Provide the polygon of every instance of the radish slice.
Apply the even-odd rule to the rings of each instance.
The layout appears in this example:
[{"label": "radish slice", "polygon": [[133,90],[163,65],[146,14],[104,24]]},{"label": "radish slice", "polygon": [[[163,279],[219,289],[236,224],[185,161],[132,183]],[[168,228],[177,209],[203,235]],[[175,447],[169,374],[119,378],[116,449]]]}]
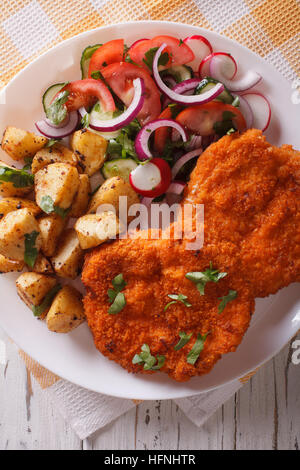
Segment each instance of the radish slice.
[{"label": "radish slice", "polygon": [[69,112],[69,118],[63,127],[60,125],[55,127],[49,124],[46,119],[36,122],[35,125],[39,132],[45,136],[52,139],[60,139],[65,137],[69,135],[74,132],[78,124],[79,120],[79,116],[77,111]]},{"label": "radish slice", "polygon": [[149,148],[149,139],[152,133],[159,128],[164,127],[171,127],[177,130],[180,134],[184,142],[188,141],[187,140],[187,134],[184,128],[178,123],[174,120],[170,119],[159,119],[152,121],[145,125],[143,127],[139,132],[136,137],[135,142],[135,149],[138,156],[139,160],[144,161],[152,158],[152,154]]},{"label": "radish slice", "polygon": [[163,194],[164,194],[170,185],[171,181],[171,171],[170,167],[166,161],[160,158],[154,158],[149,162],[139,165],[130,173],[129,178],[130,183],[134,190],[138,193],[142,195],[150,198],[154,198]]},{"label": "radish slice", "polygon": [[143,39],[139,39],[134,42],[130,47],[131,48],[137,44],[138,43],[142,41],[149,40],[148,38],[141,38]]},{"label": "radish slice", "polygon": [[195,56],[195,59],[191,62],[189,62],[189,64],[193,69],[194,71],[198,71],[199,65],[203,58],[212,53],[213,51],[212,47],[210,43],[205,37],[198,35],[193,35],[195,36],[188,37],[183,40],[183,42],[189,46],[192,50]]},{"label": "radish slice", "polygon": [[232,78],[228,78],[229,73],[228,68],[228,60],[224,58],[224,56],[216,55],[211,58],[209,67],[210,69],[210,76],[221,82],[231,91],[236,92],[248,90],[254,86],[262,79],[261,75],[256,72],[252,70],[247,71],[244,76],[237,80],[232,80]]},{"label": "radish slice", "polygon": [[[119,116],[110,120],[100,120],[96,118],[91,117],[89,125],[92,129],[99,131],[107,131],[105,132],[115,131],[124,127],[130,123],[137,115],[143,106],[144,102],[144,97],[145,89],[144,82],[141,78],[137,78],[133,81],[134,91],[134,95],[132,100],[128,108]],[[80,108],[79,111],[82,117],[87,114],[86,108]]]},{"label": "radish slice", "polygon": [[158,61],[160,57],[163,50],[167,47],[164,42],[157,51],[154,57],[153,64],[153,74],[157,85],[163,93],[169,97],[172,101],[177,103],[187,105],[198,104],[202,104],[210,101],[216,98],[224,89],[224,85],[221,83],[217,83],[214,87],[200,95],[194,95],[190,96],[182,95],[170,89],[162,80],[159,73],[158,68]]},{"label": "radish slice", "polygon": [[239,104],[240,102],[239,108],[245,119],[247,128],[249,129],[253,127],[253,123],[254,119],[253,111],[249,104],[247,100],[245,99],[240,95],[234,95],[237,96],[239,99]]},{"label": "radish slice", "polygon": [[182,156],[175,164],[172,169],[172,177],[174,180],[176,176],[180,170],[187,162],[193,158],[198,157],[200,156],[202,152],[202,148],[198,148]]},{"label": "radish slice", "polygon": [[223,67],[222,71],[224,75],[228,80],[232,80],[235,76],[237,72],[237,64],[235,60],[231,54],[224,52],[216,52],[210,54],[204,58],[201,62],[199,66],[199,70],[198,70],[200,78],[204,78],[205,77],[210,76],[214,78],[211,74],[210,66],[212,58],[219,57],[222,61]]},{"label": "radish slice", "polygon": [[244,99],[248,104],[252,110],[254,117],[253,124],[252,122],[253,127],[265,131],[268,127],[270,123],[271,117],[271,107],[269,102],[262,94],[258,93],[246,93],[242,95],[241,94],[240,98]]}]

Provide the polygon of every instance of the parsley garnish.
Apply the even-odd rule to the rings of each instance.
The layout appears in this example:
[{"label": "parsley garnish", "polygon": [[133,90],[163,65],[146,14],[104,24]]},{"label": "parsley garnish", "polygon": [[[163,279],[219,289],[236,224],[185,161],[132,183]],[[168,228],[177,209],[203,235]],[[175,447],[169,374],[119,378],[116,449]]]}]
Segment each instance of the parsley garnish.
[{"label": "parsley garnish", "polygon": [[25,164],[22,169],[22,170],[26,171],[30,171],[31,170],[32,160],[33,162],[33,157],[29,156],[25,157],[24,156],[24,160]]},{"label": "parsley garnish", "polygon": [[189,334],[189,335],[184,332],[179,332],[179,336],[180,338],[179,342],[175,345],[174,350],[178,351],[179,350],[187,344],[191,338],[193,333]]},{"label": "parsley garnish", "polygon": [[33,268],[37,257],[38,255],[38,250],[35,245],[36,240],[40,232],[34,231],[33,232],[25,234],[25,247],[24,260],[27,265],[31,268]]},{"label": "parsley garnish", "polygon": [[207,282],[212,282],[216,283],[227,275],[227,273],[223,272],[220,273],[217,269],[213,269],[212,264],[210,261],[210,267],[208,268],[203,272],[191,272],[187,273],[185,277],[195,283],[197,288],[201,295],[204,295],[205,286]]},{"label": "parsley garnish", "polygon": [[179,41],[179,46],[181,46],[184,42],[181,38]]},{"label": "parsley garnish", "polygon": [[118,275],[112,280],[112,284],[114,289],[109,288],[107,292],[108,298],[109,298],[109,302],[112,303],[108,311],[109,314],[116,314],[118,313],[125,307],[126,303],[125,295],[121,292],[125,287],[126,283],[123,277],[122,273]]},{"label": "parsley garnish", "polygon": [[141,127],[136,118],[130,124],[122,128],[120,135],[114,139],[110,139],[107,149],[107,153],[110,155],[116,155],[122,158],[126,158],[131,157],[138,161],[137,154],[136,154],[134,141],[137,134]]},{"label": "parsley garnish", "polygon": [[58,95],[50,105],[47,109],[46,114],[47,118],[54,124],[57,125],[61,123],[66,117],[67,115],[67,110],[66,106],[64,106],[68,99],[70,92],[66,90],[61,92]]},{"label": "parsley garnish", "polygon": [[85,128],[87,128],[89,125],[90,121],[90,117],[89,113],[87,113],[82,117],[81,122],[82,126]]},{"label": "parsley garnish", "polygon": [[141,353],[137,354],[133,357],[132,362],[134,364],[144,364],[144,370],[159,370],[164,364],[165,360],[165,356],[159,355],[155,357],[151,355],[150,349],[148,345],[147,344],[143,344],[141,348]]},{"label": "parsley garnish", "polygon": [[0,166],[0,185],[2,181],[3,182],[11,182],[15,188],[22,188],[26,187],[31,186],[34,184],[34,176],[24,170],[21,170],[7,167],[3,166]]},{"label": "parsley garnish", "polygon": [[168,294],[168,297],[174,300],[170,301],[164,308],[164,312],[165,311],[169,308],[169,306],[178,302],[179,302],[183,303],[186,307],[190,307],[192,306],[188,301],[186,296],[182,294]]},{"label": "parsley garnish", "polygon": [[233,290],[229,290],[229,292],[227,295],[220,298],[218,299],[222,301],[221,302],[218,307],[218,312],[219,314],[222,313],[228,303],[233,300],[237,298],[237,291]]},{"label": "parsley garnish", "polygon": [[67,215],[70,210],[70,208],[66,209],[60,208],[61,207],[55,205],[54,202],[50,196],[43,196],[41,200],[40,205],[41,209],[46,213],[49,214],[54,212],[64,219]]},{"label": "parsley garnish", "polygon": [[57,284],[47,293],[43,300],[41,304],[37,306],[32,306],[33,315],[37,317],[41,316],[46,309],[51,306],[52,301],[58,292],[61,288],[62,287],[58,284]]},{"label": "parsley garnish", "polygon": [[101,79],[102,75],[100,71],[93,71],[91,74],[91,78],[98,80]]},{"label": "parsley garnish", "polygon": [[45,144],[44,148],[50,148],[61,140],[62,139],[51,139]]},{"label": "parsley garnish", "polygon": [[187,362],[190,364],[194,365],[199,357],[199,356],[202,351],[203,350],[206,339],[209,333],[204,334],[203,337],[200,333],[197,335],[197,339],[194,345],[189,353],[187,357]]},{"label": "parsley garnish", "polygon": [[[145,53],[145,58],[143,58],[143,61],[150,70],[152,72],[154,56],[159,48],[157,47],[155,47],[150,49]],[[159,60],[158,61],[158,65],[162,65],[163,66],[167,64],[169,60],[169,55],[167,52],[163,52],[160,56]]]}]

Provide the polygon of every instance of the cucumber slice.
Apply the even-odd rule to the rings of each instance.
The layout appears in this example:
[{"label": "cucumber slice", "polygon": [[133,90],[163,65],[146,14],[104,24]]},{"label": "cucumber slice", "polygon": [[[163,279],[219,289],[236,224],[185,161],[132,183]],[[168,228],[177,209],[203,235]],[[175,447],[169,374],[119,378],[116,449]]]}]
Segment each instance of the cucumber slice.
[{"label": "cucumber slice", "polygon": [[[205,77],[199,84],[196,89],[196,94],[201,94],[209,90],[215,86],[215,84],[219,83],[218,81],[210,77]],[[232,103],[234,99],[233,95],[225,88],[224,91],[215,99],[217,100],[227,104],[232,104]]]},{"label": "cucumber slice", "polygon": [[109,161],[105,162],[102,168],[102,173],[105,179],[110,178],[114,176],[119,176],[125,180],[125,181],[129,182],[129,175],[138,165],[133,159],[129,158],[123,159],[116,159]]},{"label": "cucumber slice", "polygon": [[46,113],[52,101],[55,96],[67,83],[67,82],[63,83],[60,83],[52,85],[47,89],[43,95],[42,100],[43,107],[45,112]]},{"label": "cucumber slice", "polygon": [[193,71],[191,67],[184,65],[180,65],[182,66],[174,66],[170,68],[166,69],[162,72],[161,71],[161,76],[168,75],[172,75],[176,81],[178,83],[191,78],[194,76]]},{"label": "cucumber slice", "polygon": [[[104,112],[101,110],[101,106],[99,100],[94,106],[91,111],[90,114],[90,118],[92,118],[102,120],[109,120],[115,117],[112,112]],[[102,132],[91,129],[88,129],[100,135],[106,139],[108,140],[113,139],[114,139],[120,135],[121,131],[121,129],[116,131],[108,132]]]},{"label": "cucumber slice", "polygon": [[83,52],[81,57],[80,64],[82,76],[82,80],[88,77],[88,73],[90,60],[93,54],[102,44],[97,44],[95,45],[86,47]]}]

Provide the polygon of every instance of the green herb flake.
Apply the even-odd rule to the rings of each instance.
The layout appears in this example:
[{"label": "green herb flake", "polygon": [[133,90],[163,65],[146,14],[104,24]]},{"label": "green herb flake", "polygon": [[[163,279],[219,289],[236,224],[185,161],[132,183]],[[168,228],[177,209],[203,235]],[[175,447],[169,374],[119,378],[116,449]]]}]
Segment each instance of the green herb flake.
[{"label": "green herb flake", "polygon": [[100,72],[101,71],[93,71],[91,74],[91,78],[96,79],[94,80],[98,80],[101,79],[102,75]]},{"label": "green herb flake", "polygon": [[193,333],[189,334],[189,335],[184,332],[179,332],[179,336],[180,338],[179,342],[175,345],[174,350],[177,351],[184,347],[189,341],[191,338]]},{"label": "green herb flake", "polygon": [[200,294],[203,295],[205,294],[205,287],[206,283],[211,282],[217,283],[220,279],[224,278],[228,274],[225,272],[219,272],[218,269],[213,269],[211,261],[210,263],[210,267],[208,268],[203,272],[191,272],[187,273],[185,277],[196,284],[196,286]]},{"label": "green herb flake", "polygon": [[184,42],[181,38],[179,41],[179,46],[182,46],[180,45],[184,44]]},{"label": "green herb flake", "polygon": [[38,255],[38,250],[35,245],[39,232],[35,231],[33,231],[33,232],[25,234],[25,247],[24,260],[27,265],[31,268],[33,268],[37,257]]},{"label": "green herb flake", "polygon": [[90,120],[90,116],[89,113],[87,113],[82,117],[81,122],[82,126],[85,128],[89,127]]},{"label": "green herb flake", "polygon": [[45,144],[44,148],[50,148],[61,140],[62,139],[51,139]]},{"label": "green herb flake", "polygon": [[47,110],[46,115],[49,120],[54,124],[57,125],[61,123],[66,118],[67,114],[67,109],[65,105],[65,104],[68,100],[69,95],[69,91],[66,90],[61,92],[58,95],[50,105]]},{"label": "green herb flake", "polygon": [[54,202],[50,196],[43,196],[41,200],[40,205],[41,209],[46,213],[49,214],[54,212],[64,219],[66,217],[70,210],[70,208],[66,209],[60,208],[61,207],[55,205]]},{"label": "green herb flake", "polygon": [[[157,47],[155,47],[150,49],[145,53],[145,59],[144,57],[143,61],[150,70],[152,72],[154,56],[159,48]],[[158,61],[158,65],[164,66],[165,65],[169,62],[169,55],[167,52],[163,52],[160,56]]]},{"label": "green herb flake", "polygon": [[31,170],[32,160],[33,162],[33,157],[29,156],[25,157],[24,156],[24,160],[25,164],[22,169],[24,171],[29,171]]},{"label": "green herb flake", "polygon": [[202,351],[203,350],[206,339],[209,333],[206,333],[203,337],[200,333],[197,335],[197,339],[190,352],[188,353],[187,358],[187,362],[192,365],[194,365],[199,357],[199,356]]},{"label": "green herb flake", "polygon": [[118,313],[125,307],[126,303],[125,295],[121,292],[118,292],[113,302],[108,311],[109,314],[116,314]]},{"label": "green herb flake", "polygon": [[163,366],[165,362],[165,356],[161,355],[158,355],[155,357],[151,355],[150,347],[146,344],[142,344],[144,345],[141,348],[141,353],[137,354],[133,357],[132,362],[134,364],[139,364],[144,365],[144,370],[152,370],[152,371],[161,369]]},{"label": "green herb flake", "polygon": [[18,188],[22,188],[32,186],[34,183],[34,176],[23,169],[22,170],[11,168],[4,166],[0,166],[0,184],[2,184],[2,182],[8,182],[12,183],[14,187]]},{"label": "green herb flake", "polygon": [[44,298],[42,303],[38,306],[32,306],[32,309],[34,316],[38,317],[42,315],[46,309],[48,309],[51,305],[54,298],[61,288],[62,287],[58,284],[57,284],[48,292]]},{"label": "green herb flake", "polygon": [[126,283],[123,277],[123,275],[122,273],[118,275],[112,280],[112,284],[115,290],[119,292],[125,288],[126,284]]},{"label": "green herb flake", "polygon": [[115,276],[115,277],[112,281],[113,289],[111,288],[108,289],[107,293],[109,301],[112,305],[110,307],[108,311],[109,314],[116,314],[118,313],[125,307],[126,303],[125,295],[121,292],[125,287],[126,283],[123,277],[122,273]]},{"label": "green herb flake", "polygon": [[172,301],[167,304],[164,308],[164,312],[165,311],[169,308],[169,306],[175,303],[179,302],[183,303],[186,307],[190,307],[193,305],[189,303],[186,296],[182,294],[168,294],[168,297],[172,299]]},{"label": "green herb flake", "polygon": [[220,298],[218,299],[222,301],[221,302],[218,307],[218,312],[219,314],[222,313],[228,303],[233,300],[237,298],[237,291],[233,290],[229,290],[229,292],[227,295]]}]

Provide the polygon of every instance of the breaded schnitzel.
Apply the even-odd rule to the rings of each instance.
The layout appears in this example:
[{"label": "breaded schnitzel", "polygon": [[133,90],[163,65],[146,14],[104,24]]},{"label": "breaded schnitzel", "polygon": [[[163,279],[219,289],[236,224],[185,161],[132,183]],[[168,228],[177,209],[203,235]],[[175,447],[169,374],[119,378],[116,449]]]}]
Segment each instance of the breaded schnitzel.
[{"label": "breaded schnitzel", "polygon": [[[208,373],[223,353],[234,351],[240,343],[249,324],[256,296],[266,296],[291,282],[300,280],[300,154],[287,146],[276,148],[267,143],[259,130],[249,130],[241,136],[237,134],[224,137],[206,150],[199,159],[185,193],[183,202],[203,203],[205,208],[205,245],[198,253],[185,250],[186,240],[145,240],[141,238],[120,240],[101,246],[86,256],[82,279],[87,289],[84,302],[88,323],[93,333],[96,347],[104,354],[132,372],[145,372],[142,362],[132,363],[134,356],[141,353],[141,348],[145,343],[149,346],[152,356],[163,355],[165,360],[162,370],[178,381],[188,380],[192,376]],[[114,277],[121,272],[127,285],[123,289],[126,300],[124,308],[118,314],[108,314],[109,305],[107,292]],[[195,284],[184,276],[190,271],[203,272],[208,269],[210,263],[221,272],[226,272],[227,276],[216,282],[208,282],[205,286],[205,293],[201,295]],[[204,343],[204,348],[193,365],[186,360],[199,334],[208,335]],[[179,332],[194,333],[188,343],[178,350],[173,349],[179,340]],[[170,299],[169,294],[184,294],[191,307],[183,302],[177,301],[164,310]],[[237,293],[220,314],[218,307],[222,298],[232,291]]]}]

